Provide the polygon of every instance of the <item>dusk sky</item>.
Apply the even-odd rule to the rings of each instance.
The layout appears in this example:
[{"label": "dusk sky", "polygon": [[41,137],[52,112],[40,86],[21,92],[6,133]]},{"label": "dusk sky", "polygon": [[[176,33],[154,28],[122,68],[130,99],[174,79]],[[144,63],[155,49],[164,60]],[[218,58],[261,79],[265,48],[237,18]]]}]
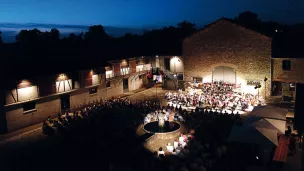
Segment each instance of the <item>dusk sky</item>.
[{"label": "dusk sky", "polygon": [[0,22],[17,23],[34,23],[57,24],[87,25],[100,24],[107,26],[138,27],[174,25],[183,20],[194,22],[199,25],[205,25],[221,17],[227,17],[232,18],[236,16],[241,12],[248,10],[258,13],[262,20],[271,20],[291,24],[297,22],[304,22],[304,0],[0,0]]}]

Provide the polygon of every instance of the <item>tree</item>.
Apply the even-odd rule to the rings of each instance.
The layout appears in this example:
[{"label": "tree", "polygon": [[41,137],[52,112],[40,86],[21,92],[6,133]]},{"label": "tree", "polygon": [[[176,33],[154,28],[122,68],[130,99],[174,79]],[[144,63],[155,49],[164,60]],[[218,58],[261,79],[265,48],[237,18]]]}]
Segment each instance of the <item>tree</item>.
[{"label": "tree", "polygon": [[2,36],[2,32],[0,30],[0,45],[3,44]]},{"label": "tree", "polygon": [[189,22],[185,20],[177,24],[177,26],[180,31],[180,33],[179,33],[181,37],[180,38],[182,39],[186,37],[187,36],[188,36],[193,33],[196,32],[197,28],[196,30],[196,24],[194,23]]},{"label": "tree", "polygon": [[257,14],[250,11],[246,11],[241,13],[240,13],[238,17],[236,17],[236,21],[240,24],[246,27],[253,29],[257,29],[259,25],[261,22]]},{"label": "tree", "polygon": [[30,30],[22,30],[18,33],[16,37],[16,41],[21,43],[22,44],[39,44],[43,39],[43,37],[44,33],[43,33],[39,30],[35,28],[36,29]]},{"label": "tree", "polygon": [[89,27],[88,33],[87,31],[84,36],[85,40],[92,42],[93,42],[97,43],[102,42],[108,39],[109,37],[105,31],[103,26],[101,25],[96,25]]},{"label": "tree", "polygon": [[70,33],[72,34],[69,34],[68,39],[71,43],[72,42],[76,41],[77,37],[78,36],[74,33]]},{"label": "tree", "polygon": [[60,33],[58,29],[55,28],[51,29],[50,34],[50,36],[51,40],[56,41],[60,40]]},{"label": "tree", "polygon": [[187,30],[196,30],[196,24],[194,23],[189,22],[185,20],[177,24],[178,28],[181,28]]}]

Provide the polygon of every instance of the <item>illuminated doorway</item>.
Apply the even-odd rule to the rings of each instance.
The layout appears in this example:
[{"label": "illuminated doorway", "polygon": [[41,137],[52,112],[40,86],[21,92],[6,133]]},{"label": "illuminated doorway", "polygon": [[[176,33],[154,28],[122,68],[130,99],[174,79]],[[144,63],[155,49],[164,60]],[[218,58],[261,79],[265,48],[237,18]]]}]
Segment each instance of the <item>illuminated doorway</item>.
[{"label": "illuminated doorway", "polygon": [[222,82],[230,84],[235,84],[236,82],[236,74],[235,69],[230,67],[224,66],[219,66],[214,68],[213,67],[212,76],[212,81],[215,82]]}]

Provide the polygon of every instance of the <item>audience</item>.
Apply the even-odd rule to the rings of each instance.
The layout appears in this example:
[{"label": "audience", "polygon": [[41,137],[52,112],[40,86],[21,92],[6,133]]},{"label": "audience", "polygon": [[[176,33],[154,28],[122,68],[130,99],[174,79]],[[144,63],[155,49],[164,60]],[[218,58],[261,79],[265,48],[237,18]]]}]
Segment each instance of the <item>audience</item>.
[{"label": "audience", "polygon": [[163,151],[162,147],[160,147],[158,152],[158,156],[162,156],[161,155],[165,156],[165,152]]},{"label": "audience", "polygon": [[222,112],[237,113],[235,112],[243,113],[247,112],[252,111],[254,106],[261,105],[265,102],[258,96],[251,93],[243,93],[239,90],[241,85],[229,84],[222,82],[215,82],[213,83],[199,83],[201,84],[194,83],[190,83],[190,87],[188,88],[186,92],[180,91],[176,93],[169,92],[165,94],[166,99],[168,100],[169,104],[177,107],[181,107],[185,108],[190,107],[202,107],[217,111],[218,110]]},{"label": "audience", "polygon": [[[171,142],[167,142],[166,151],[161,147],[153,153],[154,158],[152,162],[156,162],[155,157],[165,160],[173,156],[177,157],[179,161],[177,165],[173,163],[166,169],[171,170],[178,170],[182,168],[186,170],[207,170],[213,167],[215,162],[221,162],[221,158],[227,154],[227,147],[225,144],[225,139],[230,131],[231,127],[239,120],[240,116],[236,114],[227,115],[227,114],[200,108],[200,110],[193,110],[189,112],[181,108],[173,107],[173,105],[164,106],[162,107],[159,102],[147,101],[140,101],[132,103],[129,99],[123,99],[117,98],[93,103],[80,107],[74,112],[68,111],[62,114],[58,114],[58,119],[52,119],[49,117],[47,121],[43,123],[43,133],[47,135],[60,135],[66,131],[74,128],[77,124],[85,122],[93,126],[97,124],[98,126],[109,116],[105,113],[111,113],[112,117],[117,118],[117,124],[126,124],[126,129],[114,130],[116,125],[108,124],[109,128],[103,131],[110,131],[103,133],[120,142],[120,138],[128,137],[129,133],[125,132],[130,129],[130,134],[135,133],[135,130],[139,124],[151,122],[158,119],[158,114],[162,113],[167,121],[183,122],[189,131],[184,132],[176,139]],[[126,108],[135,112],[132,114],[139,113],[139,118],[136,120],[128,119],[127,115],[123,116],[118,112],[110,112],[114,109],[123,109],[120,111],[125,111]],[[130,112],[128,115],[132,115]]]}]

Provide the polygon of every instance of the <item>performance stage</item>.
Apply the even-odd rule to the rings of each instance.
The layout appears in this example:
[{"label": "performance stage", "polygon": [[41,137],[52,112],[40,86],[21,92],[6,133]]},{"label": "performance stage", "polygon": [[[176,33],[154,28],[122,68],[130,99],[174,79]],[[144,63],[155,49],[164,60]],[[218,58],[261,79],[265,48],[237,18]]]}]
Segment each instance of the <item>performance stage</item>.
[{"label": "performance stage", "polygon": [[199,83],[201,84],[193,83],[186,83],[189,87],[184,91],[179,90],[178,92],[167,92],[165,96],[168,105],[171,106],[184,109],[190,111],[195,109],[198,107],[205,110],[210,111],[222,113],[226,113],[231,114],[231,113],[238,114],[245,114],[253,110],[254,106],[265,105],[264,100],[259,96],[254,94],[242,92],[242,88],[238,85],[233,84],[229,84],[221,82],[217,82],[213,83]]}]

